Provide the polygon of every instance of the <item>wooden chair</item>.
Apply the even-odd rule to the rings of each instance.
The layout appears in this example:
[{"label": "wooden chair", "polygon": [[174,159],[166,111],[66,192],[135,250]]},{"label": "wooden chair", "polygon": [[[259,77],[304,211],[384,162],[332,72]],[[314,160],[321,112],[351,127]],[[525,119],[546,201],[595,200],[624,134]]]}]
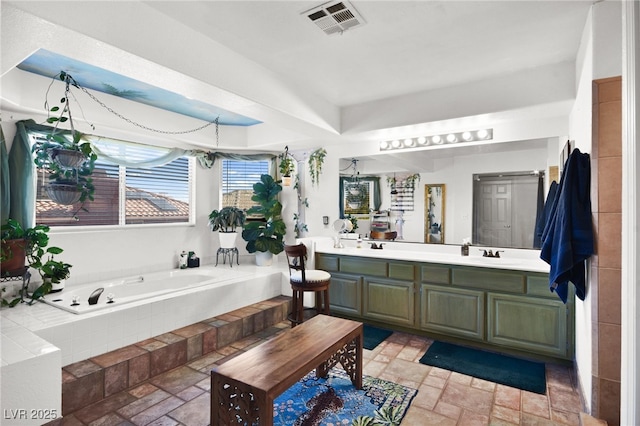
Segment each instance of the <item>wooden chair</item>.
[{"label": "wooden chair", "polygon": [[286,254],[290,273],[290,281],[293,291],[292,310],[288,317],[292,328],[304,321],[304,292],[315,292],[315,307],[306,310],[314,310],[318,313],[329,315],[329,287],[331,276],[328,272],[322,270],[308,269],[305,266],[307,252],[305,244],[299,244],[297,245],[285,245],[284,250]]}]

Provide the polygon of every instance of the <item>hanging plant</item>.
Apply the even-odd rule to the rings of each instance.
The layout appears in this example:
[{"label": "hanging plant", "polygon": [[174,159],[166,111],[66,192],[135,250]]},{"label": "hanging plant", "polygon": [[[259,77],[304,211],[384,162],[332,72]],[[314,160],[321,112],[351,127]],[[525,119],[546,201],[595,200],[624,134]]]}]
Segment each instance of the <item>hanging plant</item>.
[{"label": "hanging plant", "polygon": [[404,179],[405,185],[405,187],[413,188],[415,187],[415,183],[419,181],[420,179],[420,175],[419,173],[415,173],[413,174],[408,176]]},{"label": "hanging plant", "polygon": [[[35,155],[34,162],[44,173],[48,172],[49,184],[44,187],[52,200],[58,203],[67,205],[94,199],[93,195],[95,190],[91,177],[94,169],[97,156],[83,134],[75,129],[70,104],[71,86],[80,88],[72,76],[62,71],[55,77],[65,82],[65,94],[60,100],[61,105],[49,108],[48,97],[50,86],[45,97],[45,104],[48,114],[47,123],[54,124],[52,131],[45,135],[46,141],[34,144],[32,151]],[[59,124],[69,122],[70,132],[59,129]]]},{"label": "hanging plant", "polygon": [[309,169],[312,185],[319,184],[319,177],[322,172],[322,170],[324,159],[327,153],[324,148],[319,148],[311,153],[308,161]]}]

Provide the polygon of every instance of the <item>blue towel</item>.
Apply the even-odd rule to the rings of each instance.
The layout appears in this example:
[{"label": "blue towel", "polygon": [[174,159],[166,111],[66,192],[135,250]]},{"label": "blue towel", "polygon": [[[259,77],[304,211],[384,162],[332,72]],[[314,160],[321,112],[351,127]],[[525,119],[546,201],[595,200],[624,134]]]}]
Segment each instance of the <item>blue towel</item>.
[{"label": "blue towel", "polygon": [[534,240],[534,244],[533,248],[541,248],[542,242],[542,238],[545,227],[547,222],[550,215],[552,205],[557,193],[558,187],[558,183],[555,181],[553,181],[550,186],[547,196],[546,200],[544,203],[542,210],[536,220],[535,233]]},{"label": "blue towel", "polygon": [[566,304],[568,293],[568,282],[574,283],[577,297],[584,301],[586,289],[586,277],[585,273],[586,261],[594,252],[594,241],[590,195],[590,159],[589,154],[584,154],[575,148],[566,162],[556,196],[550,208],[550,213],[542,237],[541,258],[550,265],[550,271],[549,282],[551,291],[555,291],[562,301]]}]

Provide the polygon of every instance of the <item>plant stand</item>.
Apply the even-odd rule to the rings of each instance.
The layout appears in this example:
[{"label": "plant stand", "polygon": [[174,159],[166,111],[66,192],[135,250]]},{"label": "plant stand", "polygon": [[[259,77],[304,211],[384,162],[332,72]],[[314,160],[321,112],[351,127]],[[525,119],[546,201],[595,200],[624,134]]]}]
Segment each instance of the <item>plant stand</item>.
[{"label": "plant stand", "polygon": [[239,252],[237,248],[235,247],[232,248],[218,248],[216,256],[216,262],[215,266],[219,265],[218,264],[218,259],[220,254],[224,255],[223,256],[223,264],[225,264],[228,257],[229,260],[229,264],[232,268],[233,264],[234,256],[238,265],[239,265]]},{"label": "plant stand", "polygon": [[14,271],[3,271],[0,279],[0,283],[22,280],[22,285],[19,293],[21,303],[24,302],[24,298],[27,293],[28,286],[30,282],[31,275],[27,267],[25,267],[20,270]]}]

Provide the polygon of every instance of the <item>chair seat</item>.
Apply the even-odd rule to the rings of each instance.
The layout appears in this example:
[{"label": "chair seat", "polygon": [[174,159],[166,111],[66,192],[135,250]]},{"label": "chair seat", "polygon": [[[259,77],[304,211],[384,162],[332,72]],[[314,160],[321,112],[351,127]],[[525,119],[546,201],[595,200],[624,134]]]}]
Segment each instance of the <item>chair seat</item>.
[{"label": "chair seat", "polygon": [[[331,276],[328,272],[321,270],[313,270],[307,269],[305,272],[306,284],[315,284],[331,280]],[[292,271],[290,277],[290,283],[302,283],[302,276],[301,271]]]}]

